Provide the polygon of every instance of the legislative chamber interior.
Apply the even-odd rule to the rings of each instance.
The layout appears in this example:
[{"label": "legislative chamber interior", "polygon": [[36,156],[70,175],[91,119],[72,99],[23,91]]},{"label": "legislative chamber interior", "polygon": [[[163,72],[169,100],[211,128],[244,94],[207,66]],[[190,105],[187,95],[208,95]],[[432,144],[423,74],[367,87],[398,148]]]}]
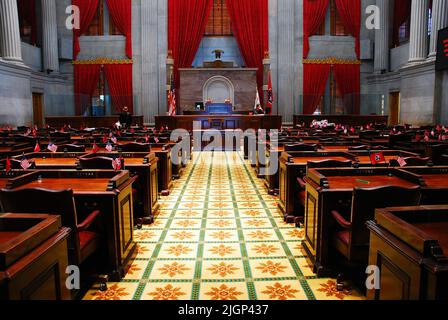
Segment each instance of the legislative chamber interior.
[{"label": "legislative chamber interior", "polygon": [[260,301],[293,300],[379,301],[392,300],[448,300],[448,1],[440,0],[0,0],[0,300],[113,300]]}]

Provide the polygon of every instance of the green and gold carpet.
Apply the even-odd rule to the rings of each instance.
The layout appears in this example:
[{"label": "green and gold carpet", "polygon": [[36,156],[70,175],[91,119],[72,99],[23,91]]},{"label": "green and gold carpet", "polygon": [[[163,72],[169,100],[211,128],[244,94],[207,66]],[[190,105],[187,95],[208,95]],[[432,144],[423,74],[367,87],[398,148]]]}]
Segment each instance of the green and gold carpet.
[{"label": "green and gold carpet", "polygon": [[277,198],[268,195],[262,181],[256,177],[251,167],[238,152],[204,152],[194,154],[194,160],[188,166],[182,178],[176,181],[170,196],[161,198],[161,209],[154,224],[135,231],[135,238],[138,243],[138,256],[125,278],[120,283],[108,283],[108,291],[102,292],[95,286],[87,293],[84,299],[107,300],[172,300],[267,300],[364,299],[356,290],[337,291],[335,279],[317,279],[304,258],[301,243],[304,231],[284,222],[277,206]]}]

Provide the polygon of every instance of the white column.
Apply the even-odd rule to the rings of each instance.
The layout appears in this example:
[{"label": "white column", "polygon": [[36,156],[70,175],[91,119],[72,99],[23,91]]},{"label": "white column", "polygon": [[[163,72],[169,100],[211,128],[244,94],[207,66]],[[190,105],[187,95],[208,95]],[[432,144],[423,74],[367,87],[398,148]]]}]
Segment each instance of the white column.
[{"label": "white column", "polygon": [[43,36],[42,40],[43,44],[42,48],[43,58],[43,63],[44,71],[51,70],[58,73],[59,69],[58,44],[57,32],[57,28],[56,5],[55,0],[41,0],[42,6],[42,12]]},{"label": "white column", "polygon": [[380,28],[375,31],[375,46],[374,69],[375,73],[381,73],[389,70],[390,35],[389,28],[390,23],[389,18],[390,12],[389,8],[390,8],[389,0],[376,0],[376,4],[380,10]]},{"label": "white column", "polygon": [[429,54],[429,58],[435,58],[437,51],[438,31],[448,26],[448,0],[433,0],[432,15],[432,31],[430,41]]},{"label": "white column", "polygon": [[0,0],[0,31],[1,29],[0,38],[1,49],[2,55],[4,60],[19,63],[23,63],[22,59],[21,48],[21,43],[19,27],[18,9],[16,0]]},{"label": "white column", "polygon": [[417,63],[426,60],[428,54],[427,50],[428,40],[428,0],[412,0],[411,11],[410,43],[410,48],[409,63]]}]

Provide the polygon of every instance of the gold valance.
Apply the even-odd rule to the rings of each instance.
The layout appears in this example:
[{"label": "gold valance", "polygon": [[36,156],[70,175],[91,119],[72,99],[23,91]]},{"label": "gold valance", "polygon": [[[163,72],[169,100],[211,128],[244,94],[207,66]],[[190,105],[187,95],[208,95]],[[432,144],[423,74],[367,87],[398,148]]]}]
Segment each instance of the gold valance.
[{"label": "gold valance", "polygon": [[331,65],[338,64],[361,64],[361,62],[360,60],[356,60],[342,59],[334,57],[328,57],[330,58],[318,59],[305,59],[303,60],[303,64],[333,64]]},{"label": "gold valance", "polygon": [[122,59],[102,58],[95,58],[97,59],[87,60],[79,60],[73,61],[71,62],[75,65],[88,64],[99,64],[103,65],[108,64],[133,64],[133,60],[129,59]]}]

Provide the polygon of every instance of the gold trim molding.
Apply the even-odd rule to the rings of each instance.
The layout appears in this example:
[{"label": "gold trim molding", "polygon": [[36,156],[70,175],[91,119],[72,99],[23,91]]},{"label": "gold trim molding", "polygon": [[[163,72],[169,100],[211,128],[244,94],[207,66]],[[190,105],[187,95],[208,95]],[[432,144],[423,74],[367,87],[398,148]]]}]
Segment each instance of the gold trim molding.
[{"label": "gold trim molding", "polygon": [[339,64],[356,64],[360,65],[362,61],[358,60],[354,60],[342,59],[334,57],[328,57],[330,58],[320,59],[305,59],[303,60],[303,64],[332,64],[330,65]]},{"label": "gold trim molding", "polygon": [[72,64],[77,65],[100,64],[100,65],[111,64],[133,64],[133,60],[129,59],[122,59],[102,58],[95,58],[97,59],[87,60],[80,60],[72,61]]}]

